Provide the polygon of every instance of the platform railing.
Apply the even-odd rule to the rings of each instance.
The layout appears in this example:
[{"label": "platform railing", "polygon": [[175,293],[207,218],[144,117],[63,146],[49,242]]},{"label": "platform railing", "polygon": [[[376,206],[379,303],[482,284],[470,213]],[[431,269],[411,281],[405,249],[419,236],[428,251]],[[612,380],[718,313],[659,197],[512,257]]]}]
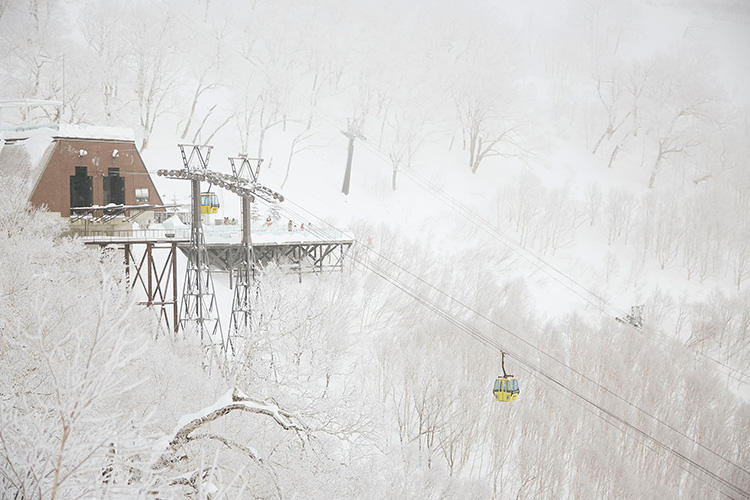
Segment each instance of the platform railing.
[{"label": "platform railing", "polygon": [[141,229],[119,230],[72,230],[75,235],[88,241],[96,242],[116,240],[189,240],[191,232],[189,228],[161,229]]}]

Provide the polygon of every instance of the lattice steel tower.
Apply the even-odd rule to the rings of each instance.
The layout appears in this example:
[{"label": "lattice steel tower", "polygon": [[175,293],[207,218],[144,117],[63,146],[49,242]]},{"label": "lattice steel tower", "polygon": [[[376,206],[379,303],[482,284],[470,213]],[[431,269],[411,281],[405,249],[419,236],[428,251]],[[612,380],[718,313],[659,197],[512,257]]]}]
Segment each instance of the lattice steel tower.
[{"label": "lattice steel tower", "polygon": [[[180,314],[180,328],[185,329],[188,324],[195,324],[204,344],[219,345],[223,351],[234,351],[233,338],[249,327],[251,319],[251,302],[254,284],[255,264],[250,229],[250,207],[256,196],[268,203],[280,202],[284,199],[281,194],[257,183],[262,159],[243,156],[229,158],[233,174],[224,174],[207,169],[212,146],[179,145],[184,166],[181,170],[158,170],[158,175],[174,179],[190,180],[192,189],[192,224],[190,257],[184,285]],[[242,198],[243,216],[242,256],[236,269],[231,270],[237,277],[230,322],[230,334],[224,336],[220,324],[213,284],[209,268],[208,253],[204,245],[204,238],[200,216],[200,181],[205,181],[234,193]],[[251,162],[256,162],[255,169],[251,167]],[[191,147],[189,155],[184,151]]]},{"label": "lattice steel tower", "polygon": [[[252,296],[254,292],[255,268],[255,258],[252,244],[251,231],[251,204],[254,200],[253,195],[242,195],[242,229],[241,258],[236,269],[229,271],[234,273],[236,277],[229,328],[230,336],[238,336],[250,328],[252,316]],[[236,184],[245,184],[256,185],[262,162],[262,158],[248,158],[245,154],[237,157],[229,157],[233,177]],[[251,160],[257,163],[254,170],[251,165]]]},{"label": "lattice steel tower", "polygon": [[[192,326],[199,333],[202,346],[217,346],[224,350],[228,347],[222,331],[214,287],[209,265],[201,219],[201,192],[200,183],[207,171],[212,147],[203,145],[191,145],[179,144],[186,176],[191,182],[191,199],[192,223],[189,260],[184,283],[180,311],[179,326],[185,332]],[[186,148],[190,148],[190,153],[186,155]]]},{"label": "lattice steel tower", "polygon": [[[268,203],[283,201],[282,195],[258,183],[262,158],[249,158],[245,155],[228,158],[232,169],[233,186],[245,188],[246,192],[234,191],[242,197],[242,249],[241,256],[236,269],[232,271],[237,276],[230,321],[230,336],[239,336],[250,328],[252,317],[252,295],[256,293],[255,282],[256,267],[251,235],[251,205],[255,200],[255,195]],[[255,164],[254,169],[251,161]]]}]

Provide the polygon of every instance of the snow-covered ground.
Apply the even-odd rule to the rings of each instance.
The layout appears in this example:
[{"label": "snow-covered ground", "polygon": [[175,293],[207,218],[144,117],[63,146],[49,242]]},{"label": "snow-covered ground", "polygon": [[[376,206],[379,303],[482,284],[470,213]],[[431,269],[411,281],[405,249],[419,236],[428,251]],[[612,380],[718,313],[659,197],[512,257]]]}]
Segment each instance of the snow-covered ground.
[{"label": "snow-covered ground", "polygon": [[[260,182],[285,195],[283,203],[255,205],[252,240],[257,243],[355,239],[344,272],[298,277],[265,268],[250,301],[252,329],[234,333],[232,352],[219,352],[191,328],[175,337],[160,330],[157,315],[135,304],[145,297],[122,286],[120,257],[83,250],[81,242],[57,237],[60,225],[22,207],[16,164],[0,165],[8,194],[0,200],[0,488],[14,495],[115,497],[310,498],[741,498],[749,495],[750,233],[750,148],[750,57],[750,11],[744,2],[729,0],[672,1],[454,2],[197,2],[67,4],[56,1],[0,4],[1,93],[63,100],[61,134],[132,134],[150,172],[183,166],[177,143],[211,143],[210,169],[230,173],[229,155],[263,156]],[[490,392],[502,351],[522,390],[513,404],[496,403]],[[212,275],[225,335],[234,293],[224,272]],[[165,202],[188,202],[189,183],[151,175]],[[203,185],[220,195],[219,221],[240,220],[240,200],[229,191]],[[239,225],[206,223],[208,243],[239,243]],[[189,229],[174,218],[132,234],[187,237]],[[44,153],[51,132],[37,131],[25,143],[31,168]],[[341,193],[350,137],[354,136],[349,195]],[[630,307],[643,305],[643,326],[628,325]],[[185,257],[179,254],[178,275],[185,275]]]}]

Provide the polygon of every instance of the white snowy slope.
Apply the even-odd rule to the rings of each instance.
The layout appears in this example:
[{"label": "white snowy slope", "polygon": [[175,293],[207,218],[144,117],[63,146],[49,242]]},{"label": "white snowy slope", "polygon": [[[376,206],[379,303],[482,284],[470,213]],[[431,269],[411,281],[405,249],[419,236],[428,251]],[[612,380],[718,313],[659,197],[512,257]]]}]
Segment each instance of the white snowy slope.
[{"label": "white snowy slope", "polygon": [[[33,107],[0,116],[0,128],[14,120],[75,122],[2,146],[0,157],[0,386],[0,490],[13,497],[170,498],[750,498],[750,205],[750,7],[739,0],[571,0],[567,2],[430,1],[210,2],[50,2],[0,2],[0,99],[57,99],[61,117]],[[176,334],[163,325],[172,318],[171,290],[146,297],[147,282],[122,273],[123,250],[84,248],[84,240],[62,237],[63,224],[24,205],[34,170],[54,137],[87,138],[134,141],[165,203],[189,204],[190,182],[157,177],[156,171],[184,166],[177,144],[211,145],[208,168],[231,174],[230,157],[263,157],[258,182],[284,195],[284,202],[253,204],[252,241],[259,245],[354,240],[341,272],[286,273],[287,266],[266,265],[247,289],[218,269],[199,289],[213,292],[197,307],[194,293],[178,297],[179,314],[203,313]],[[200,189],[218,194],[219,213],[205,220],[208,245],[237,245],[240,239],[240,198],[227,190],[203,182]],[[133,234],[186,238],[190,229],[175,216]],[[521,390],[515,402],[499,402],[491,389],[504,370],[514,375]],[[177,252],[177,288],[192,286],[186,255]],[[155,249],[155,271],[174,283],[165,249]],[[229,329],[233,300],[242,326]]]}]

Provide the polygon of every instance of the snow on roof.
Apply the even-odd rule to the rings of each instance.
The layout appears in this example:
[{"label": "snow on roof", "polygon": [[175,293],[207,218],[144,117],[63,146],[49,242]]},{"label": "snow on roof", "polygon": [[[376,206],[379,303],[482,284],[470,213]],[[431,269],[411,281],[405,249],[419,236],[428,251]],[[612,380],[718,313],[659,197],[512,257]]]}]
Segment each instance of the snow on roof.
[{"label": "snow on roof", "polygon": [[57,138],[72,138],[89,139],[112,140],[117,140],[131,142],[135,142],[135,136],[133,130],[129,128],[66,124],[60,124],[58,129],[53,135]]},{"label": "snow on roof", "polygon": [[183,228],[188,226],[182,222],[177,215],[172,215],[162,223],[163,227],[172,229],[175,228]]},{"label": "snow on roof", "polygon": [[0,136],[7,140],[24,140],[36,135],[41,134],[56,138],[85,139],[112,140],[131,142],[135,142],[135,134],[131,128],[71,124],[61,123],[35,129],[27,129],[23,128],[8,130],[0,132]]},{"label": "snow on roof", "polygon": [[51,129],[41,129],[27,132],[25,138],[16,142],[0,144],[0,173],[4,176],[20,175],[25,177],[29,196],[46,162],[46,158],[52,151],[54,144]]}]

